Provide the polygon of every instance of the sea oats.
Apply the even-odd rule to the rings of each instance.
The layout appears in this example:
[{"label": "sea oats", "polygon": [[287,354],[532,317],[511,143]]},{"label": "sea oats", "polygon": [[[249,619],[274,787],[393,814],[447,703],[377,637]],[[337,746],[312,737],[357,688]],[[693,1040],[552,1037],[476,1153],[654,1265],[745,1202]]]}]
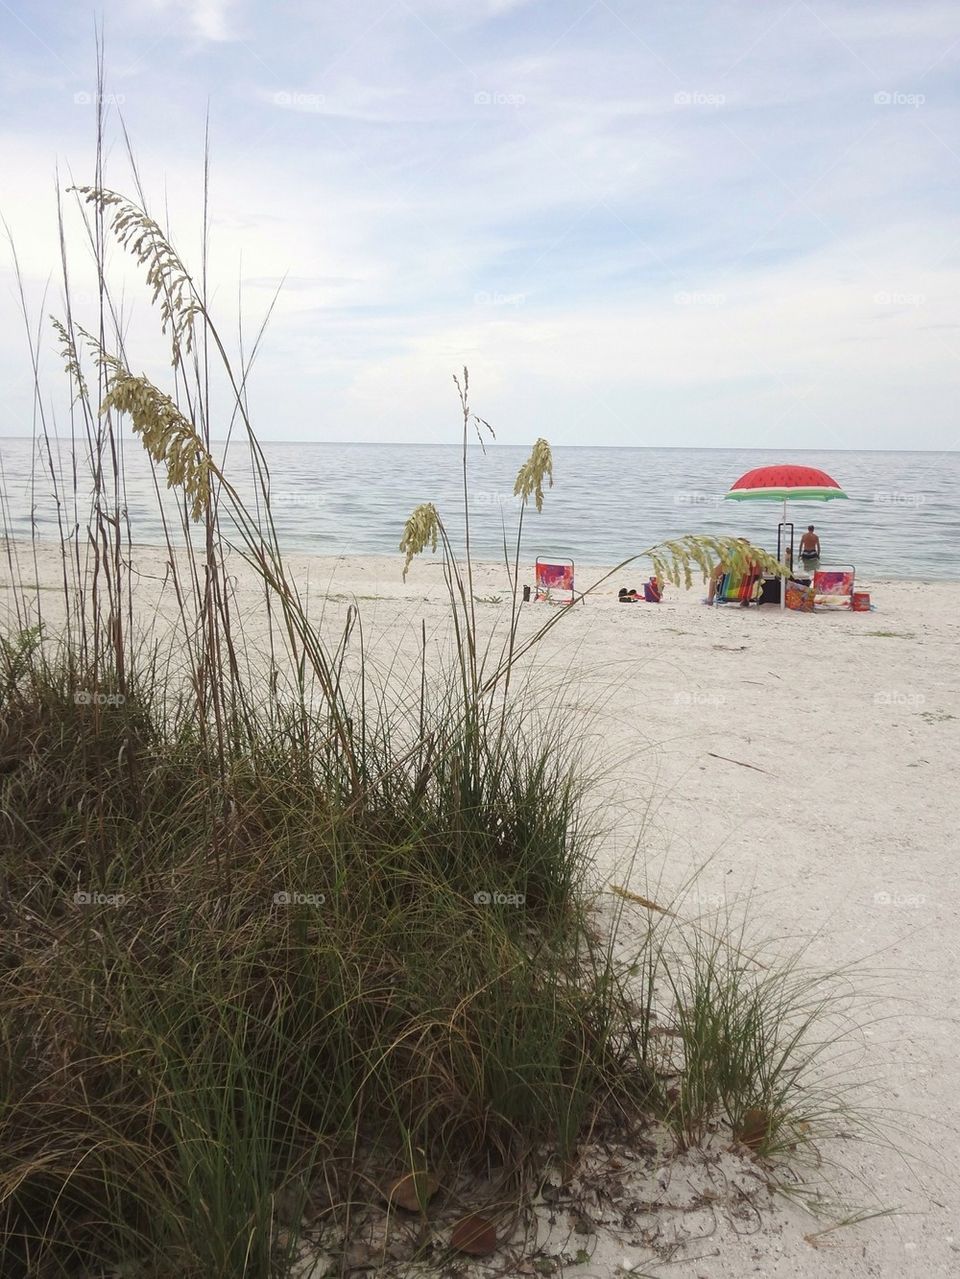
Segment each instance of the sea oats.
[{"label": "sea oats", "polygon": [[61,342],[60,352],[65,364],[65,371],[73,379],[77,389],[73,401],[74,403],[87,398],[87,387],[79,363],[79,358],[75,343],[64,324],[55,317],[51,316],[50,320]]},{"label": "sea oats", "polygon": [[720,562],[728,570],[739,574],[757,570],[778,575],[785,571],[775,557],[762,549],[738,538],[721,538],[705,535],[688,535],[677,539],[668,540],[642,553],[651,560],[656,578],[690,589],[693,582],[693,569],[698,567],[705,580],[709,577],[716,563]]},{"label": "sea oats", "polygon": [[402,577],[405,579],[414,556],[420,554],[429,543],[432,551],[436,551],[441,522],[437,509],[433,503],[425,503],[417,506],[406,521],[399,547],[406,555]]},{"label": "sea oats", "polygon": [[189,272],[157,223],[138,205],[116,192],[107,189],[86,186],[73,189],[89,203],[97,205],[102,212],[112,211],[111,229],[121,246],[132,252],[139,265],[147,267],[147,283],[152,289],[152,302],[160,300],[161,330],[171,332],[174,365],[179,364],[182,354],[189,354],[193,344],[193,321],[203,310]]},{"label": "sea oats", "polygon": [[211,456],[190,421],[184,416],[171,398],[157,388],[145,376],[135,377],[114,357],[103,355],[103,362],[109,370],[108,387],[100,414],[112,410],[129,415],[135,432],[154,462],[166,466],[168,487],[180,487],[189,501],[191,518],[198,522],[209,508],[212,478],[219,474]]},{"label": "sea oats", "polygon": [[549,487],[553,487],[552,454],[549,443],[541,436],[534,444],[529,457],[518,472],[514,487],[514,494],[522,498],[524,502],[533,494],[537,511],[542,511],[544,497],[543,480],[547,478]]}]

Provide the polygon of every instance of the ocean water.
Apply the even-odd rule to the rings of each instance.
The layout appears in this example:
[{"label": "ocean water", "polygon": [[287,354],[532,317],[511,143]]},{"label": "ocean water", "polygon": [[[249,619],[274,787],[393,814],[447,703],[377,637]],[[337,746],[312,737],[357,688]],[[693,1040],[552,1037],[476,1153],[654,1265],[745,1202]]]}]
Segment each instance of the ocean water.
[{"label": "ocean water", "polygon": [[[780,504],[726,502],[723,495],[744,471],[770,462],[795,461],[826,469],[849,494],[850,501],[794,503],[787,508],[798,536],[812,522],[821,536],[825,564],[853,564],[862,575],[916,579],[960,578],[960,453],[589,447],[554,448],[554,484],[539,515],[531,508],[525,518],[525,558],[552,554],[594,564],[614,563],[661,540],[690,532],[745,536],[775,552]],[[318,554],[396,553],[404,521],[417,503],[434,501],[456,539],[462,532],[461,456],[455,446],[385,444],[264,443],[271,474],[273,515],[285,550]],[[471,534],[474,550],[480,558],[502,558],[504,529],[512,546],[519,506],[512,493],[514,479],[529,450],[493,444],[484,452],[472,446],[469,457]],[[0,439],[3,532],[6,536],[56,538],[61,535],[48,463],[27,439]],[[163,538],[150,462],[134,439],[125,443],[125,505],[135,543],[161,543]],[[252,492],[245,449],[234,443],[226,456],[227,474],[244,495]],[[69,442],[60,441],[54,467],[66,481],[73,468]],[[59,512],[68,530],[75,522],[72,499]],[[76,463],[83,474],[87,463],[81,445]],[[163,489],[164,504],[171,508],[176,498]]]}]

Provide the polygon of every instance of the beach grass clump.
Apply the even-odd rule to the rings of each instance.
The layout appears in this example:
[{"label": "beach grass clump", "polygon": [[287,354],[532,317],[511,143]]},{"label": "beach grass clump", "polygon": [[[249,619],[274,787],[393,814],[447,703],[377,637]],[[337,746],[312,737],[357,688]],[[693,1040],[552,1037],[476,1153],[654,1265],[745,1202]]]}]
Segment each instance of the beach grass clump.
[{"label": "beach grass clump", "polygon": [[[517,1164],[543,1142],[567,1156],[593,1121],[643,1106],[654,1086],[628,1054],[620,1009],[599,982],[586,980],[583,791],[569,756],[515,722],[508,750],[484,721],[456,722],[446,699],[425,717],[431,753],[404,770],[378,734],[368,742],[368,771],[378,779],[358,805],[344,800],[323,754],[306,777],[297,753],[285,757],[270,708],[263,708],[263,734],[223,777],[217,755],[205,760],[186,709],[159,703],[161,689],[145,680],[136,694],[85,693],[62,653],[38,652],[28,670],[6,664],[2,685],[3,803],[14,822],[0,841],[0,868],[7,904],[0,1001],[5,1030],[0,1052],[0,1256],[3,1274],[65,1274],[79,1260],[146,1258],[186,1276],[278,1274],[276,1200],[288,1186],[326,1180],[337,1186],[331,1214],[410,1167],[411,1153],[439,1172],[490,1159]],[[326,723],[314,718],[309,729],[320,740]]]},{"label": "beach grass clump", "polygon": [[810,1146],[812,1134],[822,1135],[850,1117],[849,1088],[838,1065],[853,1041],[851,1013],[854,1002],[848,973],[822,971],[808,964],[804,947],[792,950],[751,941],[744,915],[737,921],[730,917],[719,930],[697,927],[673,928],[650,953],[666,996],[663,1004],[672,1035],[665,1041],[670,1123],[682,1146],[703,1145],[723,1132],[744,1148],[770,1159]]}]

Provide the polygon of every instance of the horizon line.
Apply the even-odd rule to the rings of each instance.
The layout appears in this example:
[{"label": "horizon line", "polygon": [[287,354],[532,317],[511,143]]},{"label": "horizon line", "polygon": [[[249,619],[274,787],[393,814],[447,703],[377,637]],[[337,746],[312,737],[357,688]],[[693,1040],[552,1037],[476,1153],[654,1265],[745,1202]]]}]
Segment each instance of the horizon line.
[{"label": "horizon line", "polygon": [[[960,453],[960,448],[931,446],[918,448],[874,448],[825,446],[821,447],[791,447],[781,450],[769,445],[712,445],[604,444],[600,443],[582,444],[559,443],[550,445],[551,449],[617,449],[671,451],[739,451],[799,453],[946,453],[951,454]],[[436,441],[274,439],[257,436],[257,443],[262,445],[324,446],[422,448],[428,447],[462,449],[462,443],[457,441]],[[0,435],[0,446],[5,442],[30,442],[44,438],[64,443],[86,444],[85,438],[45,434],[41,432],[36,435]],[[222,438],[211,439],[211,446],[243,442],[243,435],[235,435],[232,441]],[[499,442],[494,441],[486,446],[471,442],[467,447],[481,451],[496,448]],[[529,443],[499,443],[500,448],[530,448]]]}]

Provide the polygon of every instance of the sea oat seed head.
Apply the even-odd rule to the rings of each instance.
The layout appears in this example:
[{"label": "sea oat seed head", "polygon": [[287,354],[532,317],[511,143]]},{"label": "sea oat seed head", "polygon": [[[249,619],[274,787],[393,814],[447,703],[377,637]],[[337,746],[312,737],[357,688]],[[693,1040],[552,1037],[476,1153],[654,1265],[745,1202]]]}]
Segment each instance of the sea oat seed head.
[{"label": "sea oat seed head", "polygon": [[156,388],[145,376],[135,377],[114,357],[103,355],[103,363],[110,370],[107,393],[100,411],[102,415],[110,410],[129,415],[135,432],[154,462],[166,466],[168,487],[181,487],[190,503],[190,517],[198,522],[209,508],[212,478],[219,474],[207,449],[191,422],[185,418],[171,398]]},{"label": "sea oat seed head", "polygon": [[542,511],[543,499],[543,479],[547,478],[549,487],[553,487],[552,454],[549,443],[541,437],[537,439],[526,462],[522,465],[517,475],[513,492],[525,502],[530,496],[534,496],[537,512]]},{"label": "sea oat seed head", "polygon": [[439,513],[433,503],[424,503],[417,506],[411,514],[405,524],[399,547],[406,555],[403,572],[403,579],[405,580],[413,557],[421,553],[429,543],[432,552],[436,551],[439,531],[441,527]]}]

